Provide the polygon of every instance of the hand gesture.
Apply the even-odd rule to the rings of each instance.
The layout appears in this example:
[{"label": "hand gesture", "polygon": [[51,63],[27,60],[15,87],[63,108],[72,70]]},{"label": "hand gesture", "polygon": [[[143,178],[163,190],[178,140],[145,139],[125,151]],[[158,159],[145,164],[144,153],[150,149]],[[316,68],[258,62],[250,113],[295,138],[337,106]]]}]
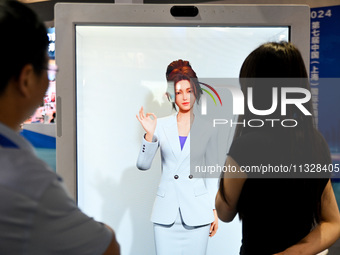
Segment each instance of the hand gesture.
[{"label": "hand gesture", "polygon": [[[136,117],[139,121],[146,132],[146,134],[145,139],[150,142],[152,141],[152,139],[156,126],[157,122],[157,118],[155,114],[153,113],[147,113],[145,116],[144,111],[142,106],[139,112],[139,117],[137,114]],[[150,117],[152,116],[153,118]]]}]

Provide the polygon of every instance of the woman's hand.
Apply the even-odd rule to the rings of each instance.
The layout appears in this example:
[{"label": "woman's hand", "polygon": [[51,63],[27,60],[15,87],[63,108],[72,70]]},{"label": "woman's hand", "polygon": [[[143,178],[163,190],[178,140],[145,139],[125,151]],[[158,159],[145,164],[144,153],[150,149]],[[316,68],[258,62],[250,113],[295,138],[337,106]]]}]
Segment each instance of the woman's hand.
[{"label": "woman's hand", "polygon": [[[146,134],[145,139],[149,142],[151,142],[153,137],[154,132],[156,127],[157,122],[157,118],[155,114],[151,113],[146,113],[148,114],[144,115],[144,111],[142,106],[139,112],[139,117],[137,114],[136,117],[139,121],[146,132]],[[152,116],[153,118],[149,117]]]},{"label": "woman's hand", "polygon": [[218,218],[216,210],[214,208],[213,213],[214,211],[214,216],[215,220],[211,223],[210,232],[209,236],[212,237],[215,235],[218,229]]}]

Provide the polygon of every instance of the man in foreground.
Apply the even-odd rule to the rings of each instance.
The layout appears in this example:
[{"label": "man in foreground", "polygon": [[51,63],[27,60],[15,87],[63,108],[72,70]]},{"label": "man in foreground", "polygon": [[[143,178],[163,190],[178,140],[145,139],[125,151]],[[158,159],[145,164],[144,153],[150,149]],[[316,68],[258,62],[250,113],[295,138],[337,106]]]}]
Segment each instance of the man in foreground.
[{"label": "man in foreground", "polygon": [[48,68],[47,48],[48,44],[47,32],[43,24],[38,19],[35,13],[24,5],[16,1],[0,0],[0,146],[0,254],[107,254],[119,254],[119,247],[112,229],[105,225],[95,221],[81,212],[64,188],[63,180],[48,168],[46,164],[37,158],[30,144],[18,134],[20,124],[29,117],[42,101],[48,86],[47,72]]}]

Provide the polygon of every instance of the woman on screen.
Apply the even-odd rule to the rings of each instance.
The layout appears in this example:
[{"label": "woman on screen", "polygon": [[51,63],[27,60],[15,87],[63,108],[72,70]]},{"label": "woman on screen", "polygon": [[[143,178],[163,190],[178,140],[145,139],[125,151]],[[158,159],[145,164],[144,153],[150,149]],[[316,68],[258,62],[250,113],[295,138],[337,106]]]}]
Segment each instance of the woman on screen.
[{"label": "woman on screen", "polygon": [[[220,181],[220,188],[216,198],[216,206],[220,220],[227,222],[232,221],[237,213],[242,221],[243,227],[243,236],[240,254],[316,254],[327,248],[340,237],[340,217],[329,176],[326,172],[315,175],[308,173],[286,175],[278,172],[269,179],[262,175],[240,173],[236,174],[225,172]],[[271,121],[258,128],[240,125],[237,126],[232,144],[225,164],[239,170],[252,166],[296,166],[311,167],[315,164],[330,167],[332,163],[329,150],[325,140],[315,127],[313,117],[302,112],[301,109],[292,104],[288,105],[286,115],[282,116],[280,103],[277,109],[272,114],[264,116],[255,115],[246,107],[245,114],[239,116],[239,122],[255,119],[278,119],[274,126]],[[254,90],[252,99],[257,108],[268,109],[272,104],[272,92],[275,87],[279,90],[299,87],[310,91],[307,74],[301,54],[290,42],[264,44],[252,52],[243,63],[240,73],[241,88],[247,101],[249,86]],[[310,100],[302,105],[312,114],[313,110]],[[291,119],[291,127],[285,127],[280,124],[285,119]],[[302,98],[297,94],[292,94],[289,98]],[[259,80],[258,78],[268,78]]]},{"label": "woman on screen", "polygon": [[186,254],[205,255],[207,246],[208,238],[214,236],[218,227],[218,219],[214,205],[215,196],[217,191],[216,180],[201,178],[190,173],[190,160],[196,160],[210,164],[216,163],[217,155],[212,147],[216,146],[216,135],[207,131],[199,137],[201,146],[191,153],[190,146],[190,133],[193,140],[192,128],[198,117],[193,114],[193,105],[199,102],[202,92],[195,73],[188,61],[178,60],[172,62],[168,67],[166,73],[168,84],[173,85],[172,91],[168,89],[168,99],[174,99],[173,104],[177,105],[179,111],[174,115],[159,119],[152,113],[144,114],[143,106],[139,111],[139,115],[136,116],[146,132],[137,161],[137,167],[141,170],[149,169],[158,147],[160,147],[162,163],[162,175],[153,209],[151,220],[154,224],[154,232],[157,255],[169,255]]}]

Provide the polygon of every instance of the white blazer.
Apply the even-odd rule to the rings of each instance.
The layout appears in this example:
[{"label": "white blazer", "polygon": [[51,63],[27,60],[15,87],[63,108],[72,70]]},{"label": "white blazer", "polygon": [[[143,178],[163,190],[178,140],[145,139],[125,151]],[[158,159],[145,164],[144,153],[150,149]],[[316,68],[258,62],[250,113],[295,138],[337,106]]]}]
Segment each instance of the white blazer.
[{"label": "white blazer", "polygon": [[[148,170],[151,166],[154,157],[159,146],[160,147],[162,167],[162,174],[155,201],[151,218],[152,222],[160,224],[172,224],[175,220],[178,213],[178,209],[180,209],[184,223],[189,226],[196,226],[208,224],[214,221],[214,216],[213,211],[215,203],[215,198],[217,190],[217,178],[205,178],[199,173],[190,172],[190,162],[200,166],[205,165],[216,165],[218,158],[216,151],[217,145],[217,133],[213,131],[211,127],[202,125],[201,120],[195,127],[195,120],[182,151],[180,145],[177,123],[177,114],[157,119],[157,124],[152,143],[143,138],[141,147],[137,161],[137,168],[141,170]],[[190,156],[190,135],[195,139],[199,139],[199,146],[192,151]]]}]

